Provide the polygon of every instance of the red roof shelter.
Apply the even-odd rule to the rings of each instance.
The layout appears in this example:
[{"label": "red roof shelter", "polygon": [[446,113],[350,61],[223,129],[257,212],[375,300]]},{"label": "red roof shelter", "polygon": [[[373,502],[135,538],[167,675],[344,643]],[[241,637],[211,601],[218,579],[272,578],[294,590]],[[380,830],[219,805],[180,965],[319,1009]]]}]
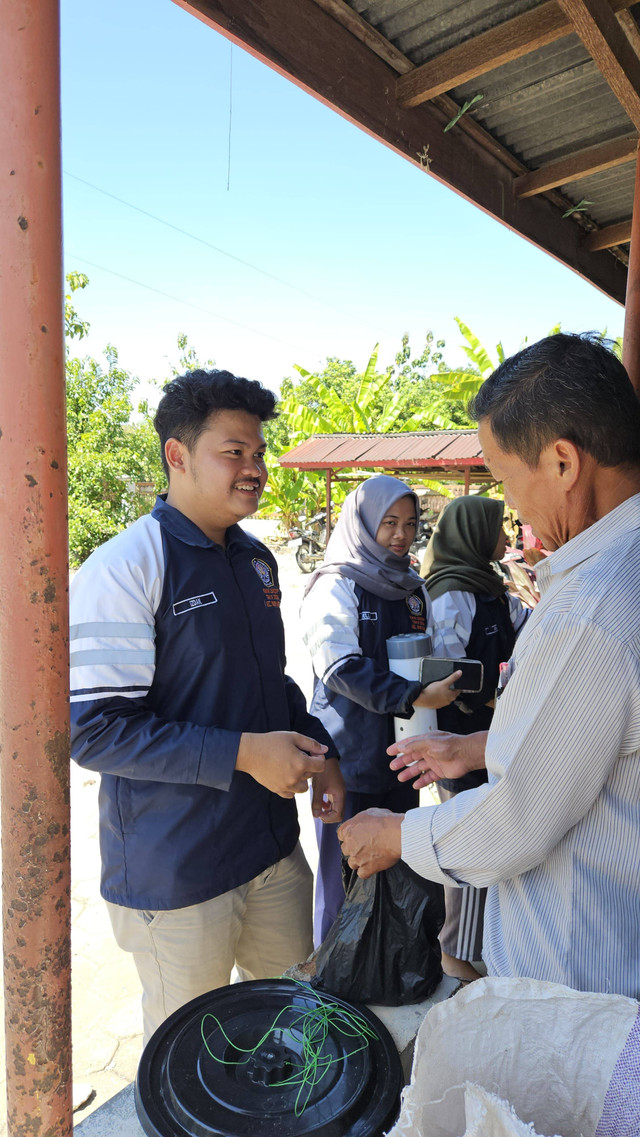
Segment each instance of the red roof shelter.
[{"label": "red roof shelter", "polygon": [[488,472],[485,465],[476,429],[452,429],[439,431],[347,434],[322,434],[313,436],[280,457],[279,464],[285,468],[326,471],[326,505],[327,533],[330,529],[332,480],[341,480],[338,471],[384,471],[401,475],[422,475],[425,479],[435,478],[439,481],[451,481],[464,482],[465,493],[469,492],[471,484],[486,483]]}]

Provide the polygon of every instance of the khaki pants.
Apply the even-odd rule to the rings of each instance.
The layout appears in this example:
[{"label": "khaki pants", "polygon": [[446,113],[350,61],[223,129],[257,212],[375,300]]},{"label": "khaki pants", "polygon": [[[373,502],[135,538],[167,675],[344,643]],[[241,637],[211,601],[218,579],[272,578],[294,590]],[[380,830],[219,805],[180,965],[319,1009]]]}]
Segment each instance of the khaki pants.
[{"label": "khaki pants", "polygon": [[132,909],[106,902],[117,943],[124,950],[132,953],[143,988],[142,1001],[145,1045],[158,1026],[174,1011],[190,1000],[214,988],[229,984],[234,963],[242,980],[277,977],[288,967],[307,958],[312,950],[312,874],[299,843],[293,853],[245,884],[203,903],[179,909],[155,912]]}]

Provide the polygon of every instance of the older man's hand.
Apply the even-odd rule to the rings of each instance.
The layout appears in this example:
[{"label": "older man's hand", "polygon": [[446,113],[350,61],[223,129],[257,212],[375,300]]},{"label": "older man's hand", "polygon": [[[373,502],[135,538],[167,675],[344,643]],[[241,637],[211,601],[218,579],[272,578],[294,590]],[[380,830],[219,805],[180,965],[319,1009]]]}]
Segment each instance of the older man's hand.
[{"label": "older man's hand", "polygon": [[484,758],[487,735],[486,731],[463,736],[441,731],[434,731],[427,734],[414,737],[392,744],[386,752],[394,757],[389,767],[397,772],[398,780],[402,782],[413,780],[413,789],[420,789],[443,778],[455,779],[484,766]]},{"label": "older man's hand", "polygon": [[358,814],[342,824],[338,830],[338,838],[341,843],[343,855],[347,857],[351,868],[357,870],[357,875],[364,879],[395,864],[401,857],[401,824],[405,814],[397,814],[385,809],[372,808]]}]

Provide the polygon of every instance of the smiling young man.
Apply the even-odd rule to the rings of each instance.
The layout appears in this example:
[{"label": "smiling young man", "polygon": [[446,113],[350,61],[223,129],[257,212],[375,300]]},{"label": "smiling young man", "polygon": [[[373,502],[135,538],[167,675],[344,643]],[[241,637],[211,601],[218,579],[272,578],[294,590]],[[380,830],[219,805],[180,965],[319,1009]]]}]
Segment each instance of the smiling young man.
[{"label": "smiling young man", "polygon": [[460,739],[452,735],[426,736],[389,748],[402,781],[417,779],[417,786],[444,777],[458,777],[486,762],[489,784],[460,793],[451,801],[399,815],[359,815],[340,827],[344,853],[364,877],[403,858],[417,873],[450,886],[489,886],[485,917],[483,954],[490,974],[560,982],[580,990],[640,996],[640,572],[640,402],[621,363],[597,339],[562,334],[544,339],[505,361],[483,385],[473,404],[486,464],[504,487],[505,498],[552,553],[537,569],[541,598],[516,643],[490,730]]},{"label": "smiling young man", "polygon": [[244,978],[274,977],[311,952],[311,874],[299,844],[295,794],[305,792],[313,779],[313,813],[332,823],[341,818],[343,782],[331,739],[307,710],[302,692],[284,672],[284,639],[276,563],[270,551],[237,524],[256,511],[267,477],[262,423],[275,415],[275,397],[258,383],[220,371],[194,371],[166,385],[155,420],[170,488],[150,513],[93,553],[75,576],[71,587],[72,755],[81,766],[100,772],[101,887],[119,945],[132,953],[142,982],[145,1042],[169,1013],[195,996],[229,982],[234,963]]}]

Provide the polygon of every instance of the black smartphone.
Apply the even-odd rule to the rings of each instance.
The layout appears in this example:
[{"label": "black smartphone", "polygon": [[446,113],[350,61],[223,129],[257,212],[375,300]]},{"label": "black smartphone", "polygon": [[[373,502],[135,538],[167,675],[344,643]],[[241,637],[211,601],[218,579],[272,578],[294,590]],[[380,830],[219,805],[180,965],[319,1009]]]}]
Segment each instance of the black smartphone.
[{"label": "black smartphone", "polygon": [[421,664],[420,680],[423,687],[433,682],[442,680],[455,671],[461,670],[462,674],[452,686],[461,692],[476,693],[482,689],[484,674],[482,661],[467,659],[451,659],[428,656],[422,659]]}]

